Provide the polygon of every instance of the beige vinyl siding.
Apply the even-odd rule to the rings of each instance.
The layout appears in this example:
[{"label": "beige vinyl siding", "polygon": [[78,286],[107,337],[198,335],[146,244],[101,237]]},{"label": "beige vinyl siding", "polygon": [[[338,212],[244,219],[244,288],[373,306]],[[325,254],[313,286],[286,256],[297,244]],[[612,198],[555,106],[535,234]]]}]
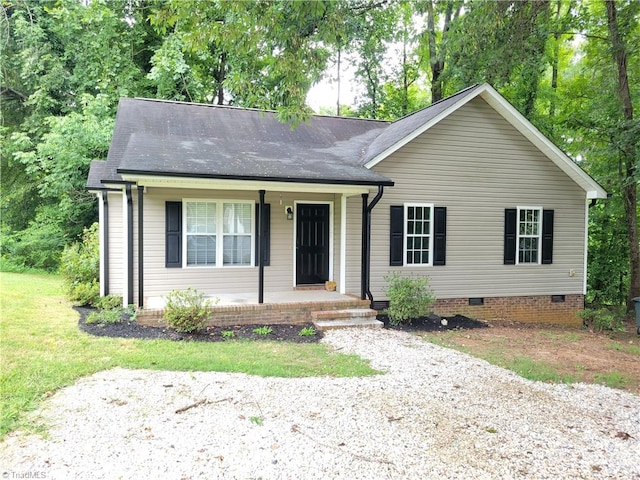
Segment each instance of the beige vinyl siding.
[{"label": "beige vinyl siding", "polygon": [[[375,166],[373,170],[394,180],[396,186],[386,189],[382,201],[374,208],[372,224],[371,287],[375,298],[383,299],[384,277],[392,269],[389,265],[389,206],[407,203],[429,203],[447,208],[446,266],[392,268],[407,274],[428,275],[437,297],[444,298],[583,293],[583,277],[585,192],[479,97],[456,112]],[[504,209],[519,206],[538,207],[555,210],[553,265],[503,265]],[[569,276],[572,269],[576,276]]]},{"label": "beige vinyl siding", "polygon": [[[347,243],[346,241],[347,259],[346,269],[347,275],[347,293],[360,296],[361,290],[361,241],[362,225],[361,221],[362,213],[362,200],[361,195],[347,198]],[[372,199],[370,195],[369,201]]]},{"label": "beige vinyl siding", "polygon": [[[258,192],[225,191],[190,189],[173,189],[148,187],[144,200],[145,229],[144,234],[144,281],[145,297],[162,296],[172,290],[194,287],[208,295],[254,292],[257,296],[258,282],[258,268],[253,266],[249,267],[199,267],[165,268],[165,202],[190,199],[231,200],[250,200],[257,203],[259,199]],[[264,287],[266,292],[291,290],[294,285],[293,256],[294,252],[294,220],[287,220],[285,210],[287,206],[295,207],[295,202],[314,201],[333,202],[334,238],[333,276],[339,274],[339,196],[321,194],[267,192],[265,196],[265,202],[271,205],[270,265],[265,267]]]},{"label": "beige vinyl siding", "polygon": [[109,261],[109,289],[108,293],[112,295],[122,296],[123,294],[123,234],[123,207],[122,202],[124,194],[108,192],[108,223],[109,245],[108,249]]}]

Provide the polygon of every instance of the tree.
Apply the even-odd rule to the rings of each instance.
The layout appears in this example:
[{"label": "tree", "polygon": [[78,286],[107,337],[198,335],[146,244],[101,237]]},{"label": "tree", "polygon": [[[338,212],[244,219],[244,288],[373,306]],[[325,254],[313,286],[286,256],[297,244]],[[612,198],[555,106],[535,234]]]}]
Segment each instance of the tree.
[{"label": "tree", "polygon": [[[589,267],[591,271],[589,278],[590,295],[600,302],[618,304],[625,300],[631,309],[631,298],[640,294],[638,287],[638,247],[637,224],[640,211],[637,200],[638,178],[638,122],[633,116],[633,101],[640,93],[637,79],[640,75],[640,66],[637,55],[631,55],[627,45],[637,45],[639,40],[638,14],[640,6],[634,2],[608,4],[600,1],[581,5],[575,13],[575,24],[581,34],[582,41],[576,45],[576,60],[567,68],[563,84],[558,85],[557,119],[564,133],[559,142],[575,158],[583,157],[582,164],[611,194],[606,207],[592,208]],[[617,294],[605,286],[612,282],[622,290]]]},{"label": "tree", "polygon": [[83,227],[92,223],[97,215],[95,201],[84,189],[89,164],[92,159],[105,158],[110,140],[116,105],[119,97],[144,94],[149,83],[146,74],[155,36],[144,20],[149,2],[124,0],[83,2],[76,0],[3,3],[4,25],[2,75],[2,190],[0,206],[2,212],[3,254],[15,262],[46,268],[55,268],[63,245],[81,234]]},{"label": "tree", "polygon": [[640,163],[637,157],[638,149],[638,140],[640,132],[640,124],[634,121],[633,103],[630,89],[627,60],[629,51],[626,38],[632,35],[633,29],[638,30],[638,15],[640,9],[633,5],[627,5],[621,13],[624,17],[619,21],[618,16],[618,7],[613,0],[605,1],[610,48],[613,61],[616,67],[617,77],[616,93],[621,107],[620,115],[621,119],[619,137],[616,147],[618,151],[618,165],[625,215],[629,248],[630,276],[630,283],[627,304],[630,311],[633,305],[632,298],[640,295],[640,250],[638,232],[638,183],[640,179]]},{"label": "tree", "polygon": [[[462,1],[449,0],[435,4],[433,0],[426,0],[424,3],[424,9],[427,15],[426,29],[423,33],[423,43],[422,50],[429,53],[424,57],[428,59],[428,69],[430,72],[431,94],[432,102],[436,102],[442,99],[445,91],[445,63],[447,55],[447,44],[451,23],[455,21],[459,16],[463,5]],[[442,30],[440,33],[435,26],[440,24],[442,20]],[[444,12],[440,11],[444,5]]]}]

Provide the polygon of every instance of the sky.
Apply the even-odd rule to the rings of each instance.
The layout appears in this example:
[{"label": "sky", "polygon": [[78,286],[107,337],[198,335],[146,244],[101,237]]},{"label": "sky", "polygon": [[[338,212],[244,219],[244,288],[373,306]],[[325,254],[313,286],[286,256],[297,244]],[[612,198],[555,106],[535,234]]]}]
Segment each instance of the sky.
[{"label": "sky", "polygon": [[[335,110],[338,93],[338,86],[336,81],[329,77],[335,75],[335,65],[325,73],[325,77],[311,88],[307,96],[307,101],[310,107],[318,114],[320,107],[328,107]],[[349,67],[341,67],[341,74],[340,105],[353,105],[356,97],[355,86],[353,81],[354,77],[353,72]]]}]

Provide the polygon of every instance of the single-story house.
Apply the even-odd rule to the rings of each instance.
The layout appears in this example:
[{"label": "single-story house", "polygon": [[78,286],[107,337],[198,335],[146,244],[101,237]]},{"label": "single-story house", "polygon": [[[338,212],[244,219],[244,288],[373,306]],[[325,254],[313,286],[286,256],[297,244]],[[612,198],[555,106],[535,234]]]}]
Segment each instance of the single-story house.
[{"label": "single-story house", "polygon": [[86,188],[98,195],[101,232],[101,294],[121,295],[124,303],[150,310],[159,309],[167,292],[193,287],[211,297],[242,298],[246,304],[263,305],[280,294],[297,291],[312,299],[314,287],[335,280],[338,295],[353,296],[375,307],[385,306],[387,274],[427,276],[437,299],[435,311],[443,315],[459,313],[479,318],[562,323],[576,322],[574,314],[583,307],[586,288],[588,206],[608,193],[490,86],[478,84],[394,122],[315,115],[294,129],[278,120],[274,112],[242,108],[149,99],[120,99],[108,160],[92,162]]}]

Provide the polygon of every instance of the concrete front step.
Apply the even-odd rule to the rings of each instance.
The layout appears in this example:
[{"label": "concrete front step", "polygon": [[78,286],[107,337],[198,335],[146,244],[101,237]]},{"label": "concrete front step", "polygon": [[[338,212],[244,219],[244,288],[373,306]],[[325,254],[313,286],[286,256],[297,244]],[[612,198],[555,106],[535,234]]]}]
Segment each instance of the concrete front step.
[{"label": "concrete front step", "polygon": [[380,328],[384,324],[376,319],[377,311],[370,309],[360,308],[362,309],[351,309],[324,311],[317,311],[311,312],[312,321],[318,330],[326,330],[336,328],[363,327],[370,328]]}]

